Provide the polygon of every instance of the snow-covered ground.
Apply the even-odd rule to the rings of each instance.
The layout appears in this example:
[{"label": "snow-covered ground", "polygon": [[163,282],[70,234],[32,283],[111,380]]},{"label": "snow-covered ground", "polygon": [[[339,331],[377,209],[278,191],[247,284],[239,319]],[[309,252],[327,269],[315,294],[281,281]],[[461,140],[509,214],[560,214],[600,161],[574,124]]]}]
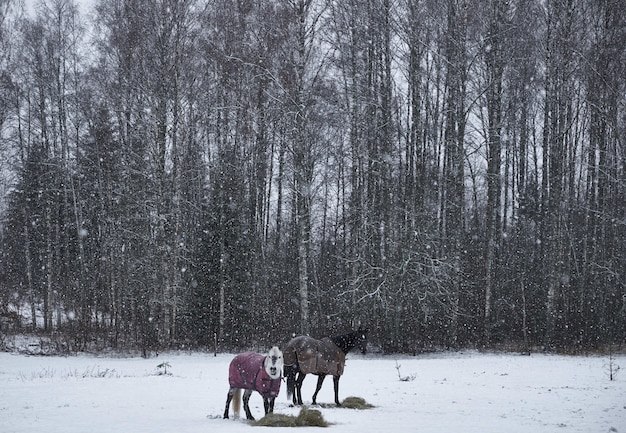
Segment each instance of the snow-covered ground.
[{"label": "snow-covered ground", "polygon": [[[608,377],[608,356],[572,357],[548,355],[485,354],[470,352],[404,357],[350,355],[340,385],[340,399],[350,396],[360,396],[377,408],[366,410],[320,408],[326,420],[334,424],[328,430],[352,433],[377,432],[481,432],[522,432],[526,433],[557,432],[626,432],[626,356],[617,356],[614,362],[622,367],[613,382]],[[141,433],[250,432],[267,427],[253,427],[240,420],[222,420],[227,388],[227,369],[232,355],[188,354],[166,354],[150,359],[82,356],[64,357],[40,357],[0,353],[0,433],[85,433]],[[299,410],[288,406],[284,384],[274,410],[279,413],[296,414]],[[332,380],[328,377],[318,398],[319,403],[333,402]],[[303,396],[309,403],[317,378],[308,376],[303,387]],[[259,419],[263,413],[261,396],[254,394],[251,400],[251,411]],[[157,365],[168,362],[170,375],[159,375]],[[297,431],[321,431],[313,426]],[[400,381],[397,366],[401,375],[414,380]]]}]

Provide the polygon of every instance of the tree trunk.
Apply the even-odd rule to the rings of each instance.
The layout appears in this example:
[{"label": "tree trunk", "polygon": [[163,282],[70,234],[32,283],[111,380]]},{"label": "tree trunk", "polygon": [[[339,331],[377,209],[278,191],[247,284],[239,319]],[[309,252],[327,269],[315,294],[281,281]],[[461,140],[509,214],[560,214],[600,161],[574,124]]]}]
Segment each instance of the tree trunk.
[{"label": "tree trunk", "polygon": [[451,287],[448,295],[449,303],[448,307],[449,325],[447,332],[447,344],[451,347],[456,347],[458,342],[458,331],[459,305],[463,281],[461,256],[464,230],[464,146],[465,124],[466,53],[467,5],[464,0],[448,0],[448,30],[446,52],[448,67],[446,74],[446,85],[448,96],[446,107],[446,124],[444,135],[445,142],[443,175],[444,179],[444,189],[441,203],[442,209],[443,254],[450,263],[451,273]]},{"label": "tree trunk", "polygon": [[485,286],[483,336],[485,345],[489,345],[491,337],[491,318],[492,300],[495,283],[497,279],[496,271],[497,257],[501,235],[501,141],[502,119],[502,84],[504,68],[503,50],[504,24],[506,2],[495,0],[492,4],[492,14],[490,26],[486,41],[485,54],[488,81],[487,86],[488,132],[487,167],[487,192],[485,258]]},{"label": "tree trunk", "polygon": [[313,173],[313,164],[311,150],[311,140],[307,135],[307,108],[306,95],[308,83],[305,76],[308,56],[307,49],[311,36],[307,35],[309,28],[308,17],[311,0],[296,0],[294,4],[294,17],[297,21],[296,36],[296,61],[294,65],[294,85],[293,92],[295,125],[294,132],[294,191],[296,202],[297,247],[298,255],[298,281],[300,308],[300,332],[304,335],[309,335],[310,329],[309,270],[310,226],[311,222],[310,207],[312,191]]}]

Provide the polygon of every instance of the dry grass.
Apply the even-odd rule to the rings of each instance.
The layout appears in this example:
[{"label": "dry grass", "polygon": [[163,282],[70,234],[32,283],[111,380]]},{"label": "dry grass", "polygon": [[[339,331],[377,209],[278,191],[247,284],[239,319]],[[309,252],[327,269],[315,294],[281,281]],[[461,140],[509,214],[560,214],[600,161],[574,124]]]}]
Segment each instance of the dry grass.
[{"label": "dry grass", "polygon": [[374,406],[366,402],[363,398],[351,396],[344,399],[342,403],[342,407],[350,409],[358,409],[360,410],[373,408]]},{"label": "dry grass", "polygon": [[303,407],[297,417],[296,416],[273,413],[267,415],[257,421],[252,422],[252,425],[256,426],[275,427],[306,427],[310,426],[317,427],[326,427],[330,424],[325,421],[320,411]]},{"label": "dry grass", "polygon": [[323,408],[335,408],[356,409],[358,410],[369,409],[376,407],[368,403],[364,399],[360,397],[351,396],[344,399],[340,406],[334,404],[326,403],[322,403],[316,404]]}]

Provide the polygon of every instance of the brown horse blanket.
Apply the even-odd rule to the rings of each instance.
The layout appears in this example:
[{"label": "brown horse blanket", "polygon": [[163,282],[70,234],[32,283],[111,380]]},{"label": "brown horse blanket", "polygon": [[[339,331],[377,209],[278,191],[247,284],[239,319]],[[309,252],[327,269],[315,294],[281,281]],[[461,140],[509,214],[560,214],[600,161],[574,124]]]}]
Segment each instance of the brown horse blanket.
[{"label": "brown horse blanket", "polygon": [[283,352],[285,365],[293,365],[297,363],[300,371],[304,374],[311,374],[341,376],[343,373],[345,362],[345,353],[327,337],[321,340],[317,340],[306,336],[299,336],[290,340]]},{"label": "brown horse blanket", "polygon": [[265,355],[250,352],[246,352],[237,355],[231,362],[229,368],[229,383],[231,388],[250,389],[255,390],[261,394],[264,398],[276,397],[279,393],[281,382],[281,378],[273,379],[269,376],[264,367]]}]

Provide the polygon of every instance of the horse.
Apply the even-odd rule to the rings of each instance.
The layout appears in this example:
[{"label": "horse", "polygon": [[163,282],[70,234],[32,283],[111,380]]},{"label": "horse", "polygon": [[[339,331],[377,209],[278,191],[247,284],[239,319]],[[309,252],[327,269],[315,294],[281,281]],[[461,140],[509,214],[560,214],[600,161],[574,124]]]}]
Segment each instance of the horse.
[{"label": "horse", "polygon": [[244,407],[247,419],[254,420],[249,407],[249,399],[254,390],[263,396],[265,415],[273,412],[275,399],[279,393],[283,366],[283,353],[274,345],[267,355],[250,352],[246,352],[236,355],[229,365],[229,382],[230,388],[227,395],[224,418],[228,419],[230,402],[234,399],[233,408],[235,418],[239,418],[241,395],[241,389],[245,390],[243,396]]},{"label": "horse", "polygon": [[346,354],[357,346],[365,355],[367,342],[367,329],[359,327],[357,331],[332,337],[325,337],[320,340],[305,336],[298,336],[289,341],[284,349],[284,373],[287,380],[287,395],[288,401],[293,394],[293,405],[302,405],[301,387],[305,376],[310,373],[318,376],[317,386],[311,402],[316,405],[316,399],[326,375],[333,375],[335,402],[339,407],[338,389],[339,381],[344,369]]}]

